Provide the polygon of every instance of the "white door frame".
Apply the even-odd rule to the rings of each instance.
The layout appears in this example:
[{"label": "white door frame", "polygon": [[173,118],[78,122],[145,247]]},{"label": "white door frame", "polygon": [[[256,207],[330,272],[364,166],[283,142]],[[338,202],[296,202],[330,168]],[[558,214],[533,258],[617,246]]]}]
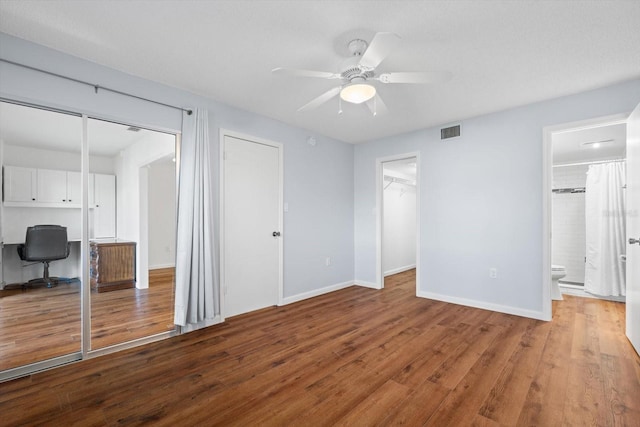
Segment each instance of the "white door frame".
[{"label": "white door frame", "polygon": [[224,151],[224,142],[226,136],[244,140],[245,141],[270,146],[276,148],[278,152],[279,163],[278,168],[278,204],[279,208],[278,217],[278,228],[281,234],[278,240],[278,256],[279,260],[278,271],[278,306],[283,305],[284,294],[283,281],[283,242],[284,238],[283,215],[283,144],[254,136],[241,133],[221,128],[219,134],[219,151],[220,183],[219,190],[220,194],[219,213],[220,222],[219,231],[219,237],[220,253],[219,257],[220,273],[220,278],[219,295],[221,307],[221,321],[225,320],[226,315],[225,286],[225,273],[224,269],[225,253],[224,241],[225,219],[224,213],[225,203],[225,197],[224,188],[225,184]]},{"label": "white door frame", "polygon": [[412,152],[389,156],[376,159],[376,289],[384,289],[384,276],[382,259],[383,247],[382,249],[383,223],[383,163],[399,160],[414,158],[416,159],[416,295],[417,295],[420,279],[420,180],[420,152]]},{"label": "white door frame", "polygon": [[552,317],[551,290],[551,258],[552,254],[551,245],[551,229],[552,224],[551,205],[552,185],[553,181],[552,154],[552,138],[553,134],[575,131],[612,125],[617,124],[626,123],[628,117],[630,113],[622,113],[613,115],[572,122],[549,126],[543,128],[542,180],[542,205],[543,213],[542,236],[542,320],[550,321]]}]

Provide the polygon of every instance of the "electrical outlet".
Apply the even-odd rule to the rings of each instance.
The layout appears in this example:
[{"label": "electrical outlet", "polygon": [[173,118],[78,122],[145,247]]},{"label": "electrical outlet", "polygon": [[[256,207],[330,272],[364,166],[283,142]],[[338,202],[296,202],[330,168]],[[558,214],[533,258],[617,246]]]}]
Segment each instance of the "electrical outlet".
[{"label": "electrical outlet", "polygon": [[489,271],[489,277],[493,279],[497,278],[497,269],[495,268],[490,268]]}]

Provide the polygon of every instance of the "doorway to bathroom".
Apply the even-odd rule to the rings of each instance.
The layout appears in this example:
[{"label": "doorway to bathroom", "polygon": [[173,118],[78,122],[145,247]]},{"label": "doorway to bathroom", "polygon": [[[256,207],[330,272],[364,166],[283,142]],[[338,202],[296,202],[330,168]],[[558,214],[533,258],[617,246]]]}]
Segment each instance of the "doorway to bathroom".
[{"label": "doorway to bathroom", "polygon": [[378,159],[378,206],[377,210],[378,226],[377,282],[379,288],[384,288],[385,277],[411,270],[416,269],[416,289],[419,282],[419,243],[419,187],[418,170],[419,158],[416,153],[408,154]]},{"label": "doorway to bathroom", "polygon": [[551,134],[551,190],[547,195],[550,205],[551,257],[551,298],[560,301],[565,294],[624,302],[626,293],[625,271],[626,243],[625,217],[626,213],[626,118],[616,117],[592,121],[587,125],[554,130]]}]

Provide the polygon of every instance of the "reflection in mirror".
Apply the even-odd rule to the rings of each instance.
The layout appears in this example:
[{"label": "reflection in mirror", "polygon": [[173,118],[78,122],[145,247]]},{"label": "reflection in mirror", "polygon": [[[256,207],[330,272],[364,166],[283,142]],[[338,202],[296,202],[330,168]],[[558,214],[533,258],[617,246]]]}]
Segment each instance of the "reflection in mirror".
[{"label": "reflection in mirror", "polygon": [[[81,117],[4,102],[0,102],[0,160],[3,172],[2,177],[3,199],[0,211],[0,224],[2,240],[2,254],[0,261],[0,371],[79,352],[81,348],[81,255]],[[42,225],[63,227],[34,227]]]},{"label": "reflection in mirror", "polygon": [[91,174],[89,178],[89,230],[91,254],[91,350],[98,349],[174,330],[173,317],[174,296],[176,183],[175,158],[176,136],[105,121],[90,119],[88,123],[88,136]]}]

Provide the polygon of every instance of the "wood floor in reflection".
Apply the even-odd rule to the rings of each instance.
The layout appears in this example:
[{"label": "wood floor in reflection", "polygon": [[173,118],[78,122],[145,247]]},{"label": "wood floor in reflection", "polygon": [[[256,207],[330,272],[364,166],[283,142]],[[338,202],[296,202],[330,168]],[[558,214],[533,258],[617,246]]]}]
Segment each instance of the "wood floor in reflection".
[{"label": "wood floor in reflection", "polygon": [[640,426],[640,359],[623,335],[625,304],[576,297],[554,302],[554,321],[545,322],[415,297],[415,271],[410,271],[386,278],[384,291],[352,287],[285,306],[269,308],[228,319],[222,324],[129,350],[87,360],[0,384],[0,414],[11,425],[155,425],[320,426],[419,425],[438,426],[553,426],[557,425]]},{"label": "wood floor in reflection", "polygon": [[[53,288],[38,287],[24,290],[19,289],[0,291],[0,371],[11,368],[80,351],[80,282],[61,284]],[[92,349],[97,349],[174,329],[173,320],[174,301],[173,296],[173,269],[150,270],[148,289],[127,289],[101,293],[91,292]]]}]

